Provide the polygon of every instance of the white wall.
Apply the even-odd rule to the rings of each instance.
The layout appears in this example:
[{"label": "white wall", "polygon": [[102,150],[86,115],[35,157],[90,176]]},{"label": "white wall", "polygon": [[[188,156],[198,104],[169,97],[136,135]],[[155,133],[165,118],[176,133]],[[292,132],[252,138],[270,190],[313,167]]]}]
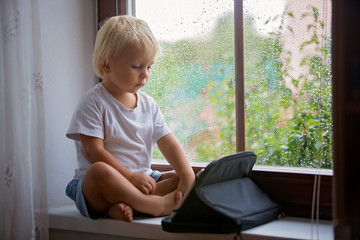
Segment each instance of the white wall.
[{"label": "white wall", "polygon": [[91,59],[96,31],[96,18],[95,1],[83,0],[40,0],[40,10],[43,74],[45,97],[46,125],[47,174],[48,182],[48,197],[49,207],[52,207],[72,203],[65,195],[65,189],[66,185],[71,179],[74,173],[74,169],[77,165],[75,148],[73,142],[65,137],[66,132],[74,109],[80,96],[87,90],[97,82],[92,70]]}]

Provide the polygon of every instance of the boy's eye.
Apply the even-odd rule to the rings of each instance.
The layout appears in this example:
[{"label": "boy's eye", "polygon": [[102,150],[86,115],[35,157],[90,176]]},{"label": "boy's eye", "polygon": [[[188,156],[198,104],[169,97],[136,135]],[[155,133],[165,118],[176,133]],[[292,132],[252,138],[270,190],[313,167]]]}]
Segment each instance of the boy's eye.
[{"label": "boy's eye", "polygon": [[[134,69],[140,69],[143,67],[141,66],[135,66],[137,65],[131,67]],[[146,69],[150,70],[152,66],[147,66]]]}]

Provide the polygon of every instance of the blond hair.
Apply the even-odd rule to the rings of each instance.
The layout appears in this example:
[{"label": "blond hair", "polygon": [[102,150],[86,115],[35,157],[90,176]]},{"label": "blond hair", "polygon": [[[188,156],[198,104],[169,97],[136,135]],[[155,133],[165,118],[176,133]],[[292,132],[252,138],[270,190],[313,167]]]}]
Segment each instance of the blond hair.
[{"label": "blond hair", "polygon": [[101,66],[107,64],[110,59],[119,55],[129,47],[143,47],[145,54],[150,54],[155,57],[160,49],[159,45],[148,25],[145,21],[139,19],[128,15],[123,15],[121,16],[115,16],[108,19],[101,27],[97,34],[95,44],[93,55],[93,67],[96,74],[101,78],[103,78],[103,72]]}]

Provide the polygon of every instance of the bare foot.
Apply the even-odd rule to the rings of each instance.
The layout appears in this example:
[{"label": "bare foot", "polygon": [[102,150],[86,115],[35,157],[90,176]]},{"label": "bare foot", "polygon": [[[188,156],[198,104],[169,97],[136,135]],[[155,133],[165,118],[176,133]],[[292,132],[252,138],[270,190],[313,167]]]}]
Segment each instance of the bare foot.
[{"label": "bare foot", "polygon": [[168,215],[172,213],[172,212],[175,208],[177,204],[176,197],[177,190],[176,192],[176,190],[162,197],[163,199],[163,204],[162,202],[163,210],[161,214],[162,215]]},{"label": "bare foot", "polygon": [[118,204],[113,204],[108,210],[109,216],[112,218],[122,220],[129,222],[131,222],[133,219],[133,211],[131,207],[123,203],[116,203]]}]

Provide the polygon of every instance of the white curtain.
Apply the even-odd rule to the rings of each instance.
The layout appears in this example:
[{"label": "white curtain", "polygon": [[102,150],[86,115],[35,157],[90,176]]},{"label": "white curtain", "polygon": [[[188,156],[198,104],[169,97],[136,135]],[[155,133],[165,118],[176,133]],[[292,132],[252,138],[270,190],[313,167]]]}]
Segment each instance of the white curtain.
[{"label": "white curtain", "polygon": [[0,150],[1,154],[0,171],[0,239],[48,239],[47,188],[46,183],[45,138],[44,108],[43,85],[44,80],[42,76],[41,64],[39,0],[0,0],[0,22],[1,28],[0,47]]}]

